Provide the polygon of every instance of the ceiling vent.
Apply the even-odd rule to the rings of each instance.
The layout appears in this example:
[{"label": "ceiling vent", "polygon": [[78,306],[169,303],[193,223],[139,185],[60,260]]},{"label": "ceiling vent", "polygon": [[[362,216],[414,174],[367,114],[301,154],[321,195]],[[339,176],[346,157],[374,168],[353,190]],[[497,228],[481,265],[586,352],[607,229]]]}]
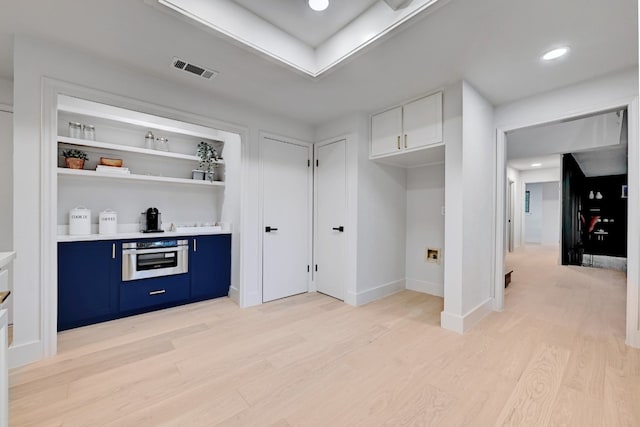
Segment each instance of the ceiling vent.
[{"label": "ceiling vent", "polygon": [[174,57],[172,61],[172,66],[177,69],[187,72],[191,73],[198,76],[206,79],[210,79],[218,75],[220,72],[193,64],[181,59]]}]

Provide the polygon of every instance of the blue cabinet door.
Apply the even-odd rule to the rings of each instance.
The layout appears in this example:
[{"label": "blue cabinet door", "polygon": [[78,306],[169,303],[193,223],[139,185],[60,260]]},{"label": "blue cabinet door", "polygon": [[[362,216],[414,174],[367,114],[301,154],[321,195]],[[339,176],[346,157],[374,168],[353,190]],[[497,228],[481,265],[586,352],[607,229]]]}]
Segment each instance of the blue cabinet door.
[{"label": "blue cabinet door", "polygon": [[231,235],[225,234],[223,235],[216,235],[198,236],[190,238],[190,265],[189,267],[191,279],[191,299],[196,300],[226,296],[228,295],[231,282]]},{"label": "blue cabinet door", "polygon": [[111,319],[118,310],[118,292],[117,281],[118,277],[120,252],[115,241],[93,241],[91,242],[66,242],[58,244],[58,330],[63,330]]}]

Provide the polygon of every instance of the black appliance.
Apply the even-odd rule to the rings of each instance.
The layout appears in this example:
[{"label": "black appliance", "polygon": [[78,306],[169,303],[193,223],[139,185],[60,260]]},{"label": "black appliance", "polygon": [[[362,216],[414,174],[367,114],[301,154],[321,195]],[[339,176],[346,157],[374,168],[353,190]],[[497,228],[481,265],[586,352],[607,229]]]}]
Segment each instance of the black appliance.
[{"label": "black appliance", "polygon": [[142,233],[154,233],[163,232],[162,227],[161,214],[156,207],[151,207],[141,214],[140,228]]}]

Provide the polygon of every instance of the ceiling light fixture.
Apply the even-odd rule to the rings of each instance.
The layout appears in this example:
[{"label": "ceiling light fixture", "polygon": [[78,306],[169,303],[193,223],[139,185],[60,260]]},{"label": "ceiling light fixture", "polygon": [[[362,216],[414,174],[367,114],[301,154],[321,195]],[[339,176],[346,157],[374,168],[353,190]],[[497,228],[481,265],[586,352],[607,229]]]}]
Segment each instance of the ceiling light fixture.
[{"label": "ceiling light fixture", "polygon": [[540,167],[543,165],[540,163],[535,163],[531,164],[531,167]]},{"label": "ceiling light fixture", "polygon": [[545,53],[542,57],[543,60],[548,61],[560,58],[568,53],[569,49],[568,47],[559,47],[561,48],[556,48]]},{"label": "ceiling light fixture", "polygon": [[324,11],[329,5],[329,0],[308,0],[308,3],[309,7],[315,11]]}]

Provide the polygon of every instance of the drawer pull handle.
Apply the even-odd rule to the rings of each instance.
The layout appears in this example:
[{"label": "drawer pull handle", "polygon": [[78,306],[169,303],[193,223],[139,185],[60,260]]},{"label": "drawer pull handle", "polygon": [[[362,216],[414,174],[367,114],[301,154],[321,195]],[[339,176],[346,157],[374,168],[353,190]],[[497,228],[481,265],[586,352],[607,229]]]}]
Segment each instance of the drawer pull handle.
[{"label": "drawer pull handle", "polygon": [[162,289],[162,290],[153,291],[149,292],[150,297],[151,296],[158,295],[166,293],[166,290]]}]

